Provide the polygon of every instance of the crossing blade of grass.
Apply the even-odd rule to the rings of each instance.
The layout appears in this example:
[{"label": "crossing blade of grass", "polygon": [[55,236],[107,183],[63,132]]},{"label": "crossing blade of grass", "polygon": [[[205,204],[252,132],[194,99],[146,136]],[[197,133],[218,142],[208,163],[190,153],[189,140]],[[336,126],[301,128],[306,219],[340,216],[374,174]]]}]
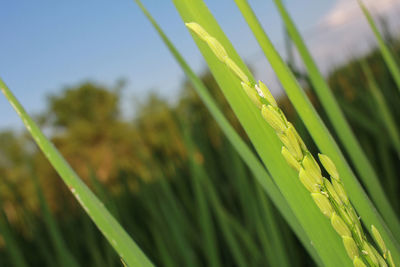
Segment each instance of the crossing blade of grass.
[{"label": "crossing blade of grass", "polygon": [[[105,206],[113,217],[122,224],[123,222],[122,217],[119,211],[120,207],[122,211],[125,209],[117,205],[117,204],[105,187],[99,180],[95,173],[93,169],[89,168],[89,178],[94,192],[99,199]],[[100,242],[100,246],[104,251],[104,259],[96,257],[99,248],[96,247],[94,248],[91,247],[91,253],[96,262],[101,260],[106,266],[111,266],[113,261],[118,257],[113,249],[107,241],[103,239],[101,243]],[[91,229],[92,225],[90,220],[86,217],[84,223],[88,228],[89,234],[94,234],[95,229]],[[97,262],[95,266],[101,266]],[[123,187],[126,189],[126,186]]]},{"label": "crossing blade of grass", "polygon": [[114,217],[116,219],[121,222],[121,217],[119,214],[117,205],[109,194],[106,189],[103,185],[98,179],[93,169],[89,169],[89,178],[95,194],[97,195],[99,199],[105,206]]},{"label": "crossing blade of grass", "polygon": [[180,190],[175,190],[166,176],[165,177],[160,163],[155,160],[151,161],[149,158],[147,162],[151,162],[150,166],[152,166],[155,177],[157,177],[157,192],[153,192],[153,197],[157,202],[157,206],[159,206],[160,213],[163,218],[163,223],[168,227],[168,231],[174,236],[173,241],[175,244],[176,254],[180,256],[181,262],[179,263],[188,266],[198,266],[198,258],[193,246],[192,247],[193,240],[197,238],[197,233],[193,228],[183,202],[191,202],[192,199],[181,201],[178,195]]},{"label": "crossing blade of grass", "polygon": [[[177,196],[175,195],[167,178],[162,175],[162,172],[159,172],[158,177],[160,188],[160,192],[163,197],[161,201],[164,208],[165,206],[165,213],[167,218],[171,217],[171,229],[175,229],[175,225],[179,225],[179,229],[176,229],[177,232],[182,235],[182,233],[188,237],[178,239],[182,241],[183,245],[181,248],[187,247],[191,239],[197,235],[192,228],[185,209],[182,202],[178,200]],[[180,253],[186,252],[184,256],[187,257],[188,262],[195,262],[195,251],[188,247],[187,249],[183,249]],[[157,166],[154,163],[153,166]]]},{"label": "crossing blade of grass", "polygon": [[274,215],[276,211],[272,207],[267,198],[267,195],[260,185],[253,179],[249,179],[249,175],[242,160],[230,144],[226,144],[223,153],[223,158],[225,162],[225,168],[228,172],[228,177],[234,178],[234,183],[238,192],[239,196],[241,210],[243,211],[245,220],[245,228],[255,233],[260,244],[262,245],[263,253],[271,266],[291,266],[289,262],[291,260],[286,256],[289,254],[283,243],[282,229],[285,225],[278,226],[277,220],[279,219],[279,216]]},{"label": "crossing blade of grass", "polygon": [[189,163],[192,176],[191,180],[196,201],[200,226],[204,235],[202,239],[204,240],[203,246],[208,260],[208,265],[213,267],[217,266],[221,266],[221,261],[218,254],[218,244],[212,219],[211,211],[208,205],[206,195],[202,187],[201,182],[200,172],[198,169],[198,165],[195,161],[200,159],[196,158],[194,149],[192,141],[185,127],[183,127],[185,143],[189,153]]},{"label": "crossing blade of grass", "polygon": [[400,260],[400,253],[398,241],[400,236],[400,224],[396,215],[388,202],[384,203],[381,199],[376,199],[376,203],[379,204],[380,211],[385,217],[385,222],[362,188],[336,143],[302,89],[293,74],[278,53],[270,40],[266,34],[251,8],[246,0],[235,0],[249,26],[279,79],[289,98],[296,109],[321,152],[329,156],[334,162],[343,180],[344,185],[352,202],[366,225],[366,228],[370,231],[371,225],[374,225],[380,229],[384,230],[385,239],[390,240],[392,249],[396,251],[396,258]]},{"label": "crossing blade of grass", "polygon": [[349,118],[350,122],[360,128],[372,135],[376,138],[380,138],[381,136],[381,132],[379,128],[375,123],[371,122],[370,118],[365,114],[361,111],[353,106],[344,104],[343,106],[343,110],[348,118]]},{"label": "crossing blade of grass", "polygon": [[182,257],[184,266],[198,266],[198,261],[192,247],[189,244],[190,241],[188,240],[187,236],[182,233],[182,223],[178,223],[175,219],[175,214],[169,212],[170,210],[167,203],[162,199],[160,199],[159,204],[166,223],[171,231],[171,235],[173,236],[177,246],[179,255],[183,256]]},{"label": "crossing blade of grass", "polygon": [[83,208],[117,252],[122,259],[130,266],[152,266],[151,262],[125,231],[112,216],[104,206],[77,175],[50,141],[45,136],[40,129],[27,113],[3,81],[4,80],[0,79],[0,89],[22,120],[25,126],[39,147],[53,166]]},{"label": "crossing blade of grass", "polygon": [[235,151],[226,144],[223,153],[223,165],[228,177],[232,179],[238,193],[238,199],[240,206],[241,211],[243,212],[244,222],[247,229],[250,229],[255,227],[257,212],[256,207],[254,204],[254,194],[252,190],[252,182],[246,172],[244,165],[239,157],[235,155]]},{"label": "crossing blade of grass", "polygon": [[[259,186],[256,186],[256,192],[259,206],[261,211],[262,211],[261,216],[264,222],[264,225],[267,231],[267,234],[273,255],[274,259],[277,262],[271,266],[292,266],[293,263],[290,257],[288,257],[288,247],[285,246],[284,234],[282,230],[282,225],[278,223],[280,222],[278,217],[274,215],[275,211],[264,193]],[[290,241],[294,241],[293,239]]]},{"label": "crossing blade of grass", "polygon": [[398,64],[396,63],[395,58],[389,48],[385,43],[385,42],[376,25],[370,13],[367,8],[363,3],[361,0],[358,0],[358,2],[370,26],[370,27],[374,34],[378,43],[380,51],[381,51],[383,58],[388,67],[394,81],[396,85],[400,92],[400,69]]},{"label": "crossing blade of grass", "polygon": [[386,185],[386,189],[390,198],[391,198],[393,204],[396,211],[399,211],[399,206],[397,189],[399,185],[399,181],[397,175],[397,170],[394,164],[393,159],[391,155],[391,151],[390,147],[386,144],[381,141],[378,147],[378,151],[380,162],[382,167],[385,179],[384,184]]},{"label": "crossing blade of grass", "polygon": [[269,258],[263,259],[261,253],[263,253],[258,247],[256,243],[252,240],[251,236],[248,230],[243,227],[235,218],[224,209],[221,209],[222,215],[223,217],[231,228],[233,233],[235,234],[239,243],[243,246],[245,252],[246,250],[249,257],[249,262],[247,265],[253,266],[262,265],[274,266],[272,262],[274,259]]},{"label": "crossing blade of grass", "polygon": [[144,198],[143,206],[144,204],[150,215],[150,221],[152,222],[150,225],[150,232],[157,244],[156,243],[157,254],[159,254],[159,261],[165,266],[178,266],[182,264],[177,258],[181,256],[177,250],[175,244],[176,240],[170,238],[171,235],[169,234],[171,231],[165,221],[162,215],[161,216],[160,206],[158,203],[156,192],[148,188],[143,188],[142,190]]},{"label": "crossing blade of grass", "polygon": [[233,128],[220,110],[205,86],[202,82],[192,70],[161,29],[140,2],[136,0],[137,3],[157,31],[160,36],[185,73],[188,78],[192,83],[196,91],[214,118],[217,122],[228,139],[252,172],[254,176],[271,199],[277,209],[283,216],[304,246],[312,256],[316,262],[320,262],[319,256],[316,254],[315,250],[311,245],[308,238],[298,222],[298,220],[282,195],[275,183],[262,165],[258,159]]},{"label": "crossing blade of grass", "polygon": [[34,186],[36,191],[37,196],[39,200],[39,204],[41,209],[43,218],[51,240],[57,255],[58,265],[68,267],[74,267],[79,266],[75,259],[67,247],[59,229],[55,220],[51,213],[51,212],[47,204],[40,186],[39,183],[38,178],[36,174],[32,174]]},{"label": "crossing blade of grass", "polygon": [[198,175],[198,171],[195,170],[196,166],[191,162],[191,171],[195,177],[192,178],[197,205],[198,209],[201,227],[204,234],[204,242],[203,244],[207,257],[206,257],[209,261],[209,266],[221,266],[221,262],[218,254],[218,250],[216,237],[211,215],[206,198],[205,193],[201,186]]},{"label": "crossing blade of grass", "polygon": [[383,95],[379,89],[376,81],[369,67],[365,61],[362,61],[361,63],[364,74],[366,77],[368,82],[368,86],[372,95],[376,105],[376,109],[380,116],[392,142],[397,152],[398,156],[400,156],[400,138],[399,131],[397,127],[396,123],[389,109],[385,99]]},{"label": "crossing blade of grass", "polygon": [[285,8],[281,0],[274,0],[286,28],[293,42],[296,46],[303,61],[307,69],[313,88],[318,96],[326,113],[338,136],[355,167],[361,180],[365,186],[371,198],[385,219],[396,217],[393,210],[386,208],[391,206],[381,185],[374,169],[365,154],[345,118],[334,96],[332,91],[319,70],[294,23]]},{"label": "crossing blade of grass", "polygon": [[[228,246],[233,259],[238,266],[247,266],[249,265],[254,266],[256,260],[260,260],[261,256],[260,252],[256,249],[253,241],[249,234],[240,224],[237,219],[230,215],[222,203],[222,200],[210,178],[205,168],[204,162],[201,158],[199,150],[189,134],[185,134],[185,143],[189,150],[189,158],[191,166],[191,172],[192,180],[195,180],[198,185],[198,190],[202,192],[203,195],[207,197],[207,205],[210,207],[224,239]],[[251,257],[246,257],[247,255],[251,255]],[[248,253],[244,253],[245,249]],[[217,179],[220,177],[214,177]],[[207,159],[206,154],[205,157]]]},{"label": "crossing blade of grass", "polygon": [[[226,65],[220,62],[206,44],[197,36],[193,36],[195,41],[220,87],[264,163],[270,172],[274,181],[292,209],[299,222],[312,242],[323,263],[327,266],[351,266],[351,263],[347,256],[340,239],[336,234],[330,225],[329,221],[324,217],[315,205],[311,197],[306,191],[299,180],[295,172],[289,168],[281,155],[281,144],[279,140],[271,127],[266,124],[259,111],[249,99],[243,90],[237,77],[230,71]],[[250,80],[255,81],[245,64],[240,58],[219,26],[207,8],[203,1],[187,0],[183,1],[179,0],[175,0],[174,3],[184,22],[197,22],[203,27],[223,45],[232,60],[243,70]]]},{"label": "crossing blade of grass", "polygon": [[208,179],[205,173],[204,169],[199,168],[196,170],[203,172],[199,177],[203,177],[201,182],[204,187],[206,192],[208,192],[207,196],[211,206],[215,214],[216,220],[219,226],[219,230],[221,231],[224,238],[231,252],[233,258],[236,265],[242,267],[247,266],[247,261],[243,253],[242,249],[241,244],[237,239],[234,234],[229,223],[223,207],[214,188]]}]

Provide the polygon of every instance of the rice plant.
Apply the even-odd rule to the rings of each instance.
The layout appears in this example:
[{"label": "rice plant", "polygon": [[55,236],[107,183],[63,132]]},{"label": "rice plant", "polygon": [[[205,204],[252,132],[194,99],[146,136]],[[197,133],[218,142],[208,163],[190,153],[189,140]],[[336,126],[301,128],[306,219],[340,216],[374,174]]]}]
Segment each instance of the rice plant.
[{"label": "rice plant", "polygon": [[[39,211],[26,208],[22,190],[6,179],[4,185],[20,208],[13,213],[5,208],[0,217],[0,264],[20,266],[175,266],[398,266],[400,262],[400,226],[398,212],[398,181],[399,131],[397,125],[400,112],[396,97],[388,97],[399,84],[399,70],[394,54],[386,45],[366,7],[359,3],[377,39],[385,63],[374,64],[386,71],[385,64],[393,80],[385,80],[371,72],[368,56],[359,63],[346,63],[343,68],[350,68],[358,83],[347,88],[336,86],[335,72],[327,80],[318,69],[300,34],[281,0],[274,0],[285,26],[303,61],[310,81],[308,85],[319,98],[322,107],[314,106],[297,78],[277,51],[246,0],[234,0],[275,72],[298,116],[285,112],[285,101],[272,95],[265,83],[256,80],[202,0],[172,0],[207,64],[211,73],[199,78],[141,2],[135,1],[186,75],[185,92],[196,92],[183,97],[175,107],[153,97],[131,124],[121,120],[98,127],[90,118],[83,124],[78,115],[71,120],[79,121],[71,137],[76,138],[88,129],[90,133],[115,127],[118,134],[99,138],[96,134],[95,148],[103,145],[98,139],[110,140],[110,149],[89,151],[113,151],[114,140],[122,140],[121,159],[116,156],[113,183],[119,186],[105,185],[101,172],[83,160],[79,169],[75,171],[61,153],[27,113],[4,82],[0,78],[0,89],[17,113],[44,156],[54,168],[81,209],[71,215],[68,222],[55,214],[46,198],[39,176],[51,177],[47,172],[37,172],[38,156],[23,154],[29,170],[14,170],[17,176],[27,176],[32,182]],[[360,104],[346,103],[346,93],[354,93],[364,89],[369,91],[357,100]],[[0,195],[0,200],[7,199],[5,206],[12,202],[9,195]],[[55,145],[60,147],[59,139],[74,140],[55,135]],[[5,146],[12,138],[0,135],[5,141],[0,146]],[[89,145],[91,139],[85,136],[82,148]],[[81,97],[78,92],[74,101],[87,101]],[[347,79],[351,80],[350,70],[344,69]],[[77,172],[87,174],[86,180],[78,176]],[[344,96],[339,94],[337,87],[345,90]],[[0,176],[3,164],[0,152]],[[360,76],[366,79],[360,85]]]},{"label": "rice plant", "polygon": [[332,225],[338,234],[342,237],[343,243],[350,258],[352,259],[355,266],[363,266],[367,263],[372,266],[395,266],[390,252],[387,248],[378,230],[371,224],[372,232],[380,247],[382,255],[369,243],[364,233],[358,216],[351,204],[340,179],[336,166],[328,156],[321,154],[318,155],[321,162],[331,177],[331,181],[322,176],[320,167],[297,132],[293,125],[286,118],[283,112],[277,105],[276,101],[266,86],[260,81],[256,84],[252,84],[249,79],[244,73],[232,60],[228,55],[223,47],[215,38],[211,36],[197,23],[191,22],[185,25],[198,35],[203,41],[207,43],[218,59],[227,65],[231,70],[241,81],[241,85],[248,96],[257,107],[266,121],[275,131],[283,145],[281,153],[289,165],[299,173],[299,179],[310,193],[316,204],[324,215],[330,219]]},{"label": "rice plant", "polygon": [[290,36],[297,48],[306,66],[313,88],[318,96],[325,111],[328,115],[331,122],[339,138],[360,176],[360,177],[371,197],[384,214],[381,215],[392,221],[396,219],[396,215],[390,213],[394,210],[385,208],[390,205],[386,197],[377,175],[374,169],[364,153],[358,141],[346,119],[328,84],[325,80],[318,68],[306,46],[301,36],[284,6],[280,0],[276,0],[275,3],[282,17]]}]

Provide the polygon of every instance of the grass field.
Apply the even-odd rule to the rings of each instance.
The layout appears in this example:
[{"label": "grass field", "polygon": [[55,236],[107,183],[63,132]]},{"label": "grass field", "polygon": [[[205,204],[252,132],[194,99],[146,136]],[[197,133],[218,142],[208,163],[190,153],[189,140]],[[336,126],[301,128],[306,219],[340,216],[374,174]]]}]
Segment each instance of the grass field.
[{"label": "grass field", "polygon": [[122,116],[120,87],[110,88],[94,83],[82,83],[49,97],[45,112],[33,118],[24,109],[4,82],[0,79],[0,89],[26,125],[26,132],[4,131],[0,133],[0,205],[0,266],[276,266],[400,266],[399,177],[400,133],[399,37],[393,36],[387,40],[381,36],[381,29],[364,5],[359,3],[378,43],[376,48],[359,58],[352,58],[323,77],[281,0],[273,0],[287,29],[288,38],[304,63],[304,69],[294,69],[294,65],[282,59],[246,0],[235,0],[236,4],[274,71],[286,94],[274,97],[268,92],[269,81],[255,81],[253,75],[202,0],[173,0],[175,6],[207,64],[208,70],[202,75],[196,74],[174,45],[178,40],[170,40],[144,6],[137,0],[139,6],[186,75],[179,99],[173,104],[152,93],[138,108],[134,119]]}]

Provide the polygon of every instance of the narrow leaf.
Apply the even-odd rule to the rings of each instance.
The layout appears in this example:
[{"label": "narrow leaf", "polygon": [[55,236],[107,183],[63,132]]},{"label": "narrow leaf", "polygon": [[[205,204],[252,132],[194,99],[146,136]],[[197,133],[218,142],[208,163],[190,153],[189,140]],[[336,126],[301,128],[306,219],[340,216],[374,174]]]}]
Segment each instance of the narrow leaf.
[{"label": "narrow leaf", "polygon": [[204,84],[193,71],[186,62],[162,30],[141,3],[140,1],[135,0],[154,27],[174,57],[185,73],[188,78],[192,83],[196,91],[214,118],[217,122],[228,139],[252,172],[255,177],[262,187],[266,192],[273,202],[277,209],[281,213],[297,236],[316,262],[319,262],[320,260],[314,249],[311,245],[304,231],[300,226],[297,219],[290,208],[272,179],[258,159],[233,128],[220,110],[210,94]]},{"label": "narrow leaf", "polygon": [[[327,219],[323,216],[313,202],[311,197],[302,185],[294,171],[290,169],[281,154],[281,144],[274,131],[265,121],[255,106],[250,100],[241,87],[239,79],[228,69],[227,65],[219,61],[205,43],[195,35],[195,41],[207,62],[210,69],[235,113],[264,163],[270,172],[274,181],[286,199],[317,251],[323,263],[328,266],[351,266],[351,262],[347,256],[341,241]],[[246,66],[234,49],[229,41],[205,5],[203,1],[189,0],[175,0],[174,3],[185,23],[192,22],[197,22],[223,45],[229,56],[236,64],[249,78],[251,83],[254,79]]]},{"label": "narrow leaf", "polygon": [[313,88],[318,96],[325,111],[338,136],[350,158],[354,164],[356,170],[359,174],[361,180],[365,186],[372,200],[382,214],[386,221],[392,221],[396,222],[396,215],[389,202],[377,176],[376,172],[369,161],[345,118],[344,114],[341,110],[339,105],[335,99],[332,91],[319,70],[294,23],[285,8],[281,0],[274,0],[280,14],[285,24],[286,29],[297,48],[302,59],[307,69]]},{"label": "narrow leaf", "polygon": [[385,43],[383,38],[378,29],[370,13],[366,7],[361,0],[358,0],[358,2],[376,38],[381,52],[384,60],[385,61],[394,80],[400,92],[400,69],[394,58],[394,57],[389,48]]},{"label": "narrow leaf", "polygon": [[[389,229],[361,186],[333,138],[319,116],[302,89],[293,74],[278,53],[270,40],[266,34],[251,8],[246,0],[234,0],[238,6],[258,41],[259,44],[274,70],[287,94],[300,116],[318,147],[322,153],[328,155],[334,162],[343,180],[344,185],[353,204],[362,218],[368,229],[370,225],[375,225],[380,229],[384,229],[385,240],[390,240],[391,249],[397,254],[396,258],[400,260],[399,245],[396,238],[400,236],[400,224],[396,216],[386,217],[386,221],[390,227]],[[389,205],[386,209],[390,209]]]},{"label": "narrow leaf", "polygon": [[153,266],[150,261],[141,250],[108,211],[104,206],[77,175],[55,147],[46,137],[40,129],[27,113],[3,81],[4,80],[0,79],[0,89],[22,120],[25,126],[39,147],[56,170],[75,197],[103,234],[118,253],[121,258],[130,266]]}]

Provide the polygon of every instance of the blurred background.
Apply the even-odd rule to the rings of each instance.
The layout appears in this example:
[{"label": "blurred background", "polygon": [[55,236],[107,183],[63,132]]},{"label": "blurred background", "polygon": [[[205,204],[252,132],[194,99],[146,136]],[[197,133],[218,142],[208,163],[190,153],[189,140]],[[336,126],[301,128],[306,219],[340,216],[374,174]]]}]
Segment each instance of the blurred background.
[{"label": "blurred background", "polygon": [[[280,261],[290,266],[310,266],[312,261],[212,118],[155,32],[133,1],[71,1],[61,2],[20,0],[0,3],[4,22],[0,24],[0,75],[68,161],[157,266],[206,266],[211,258],[220,260],[224,266],[268,266]],[[0,95],[0,266],[122,266],[121,261],[75,200],[24,129],[22,123],[4,97]],[[319,1],[288,1],[287,6],[315,58],[326,77],[360,142],[377,171],[384,174],[382,182],[393,205],[399,211],[398,157],[387,141],[381,119],[375,112],[375,105],[360,65],[361,58],[366,60],[396,120],[400,122],[400,99],[392,79],[376,47],[376,43],[356,1],[341,0]],[[265,81],[311,148],[313,144],[232,0],[205,1],[240,54],[248,63],[257,78]],[[200,76],[233,126],[247,142],[247,138],[223,96],[170,1],[143,1],[183,55]],[[317,98],[313,95],[307,75],[271,1],[252,0],[251,4],[274,43],[300,81],[323,118]],[[377,20],[386,41],[396,56],[400,57],[400,2],[396,0],[365,1]],[[204,245],[202,235],[208,235],[214,242]],[[216,255],[210,255],[208,248],[212,248]]]}]

